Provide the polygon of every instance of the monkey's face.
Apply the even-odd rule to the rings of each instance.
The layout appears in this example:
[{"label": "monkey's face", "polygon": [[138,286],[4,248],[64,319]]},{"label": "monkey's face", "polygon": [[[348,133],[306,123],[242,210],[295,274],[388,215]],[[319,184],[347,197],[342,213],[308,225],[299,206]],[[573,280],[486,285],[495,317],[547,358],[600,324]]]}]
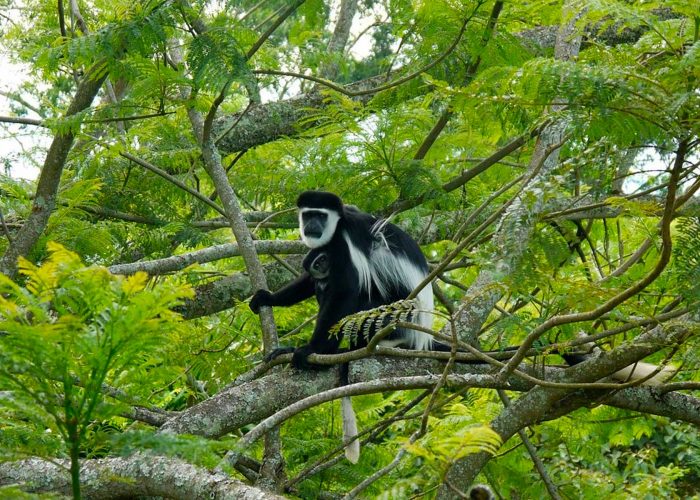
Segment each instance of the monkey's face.
[{"label": "monkey's face", "polygon": [[311,208],[304,207],[299,210],[299,226],[302,239],[309,248],[318,248],[328,243],[334,235],[340,216],[336,211],[323,208]]},{"label": "monkey's face", "polygon": [[326,252],[322,252],[313,258],[311,262],[308,266],[308,272],[315,280],[320,281],[325,279],[329,276],[330,272],[330,261]]}]

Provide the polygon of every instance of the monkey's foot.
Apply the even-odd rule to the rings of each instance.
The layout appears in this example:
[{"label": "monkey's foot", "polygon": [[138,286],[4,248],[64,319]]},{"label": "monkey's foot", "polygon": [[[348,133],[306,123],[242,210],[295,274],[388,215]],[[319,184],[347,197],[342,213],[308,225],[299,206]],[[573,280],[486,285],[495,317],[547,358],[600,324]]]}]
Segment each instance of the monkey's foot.
[{"label": "monkey's foot", "polygon": [[277,348],[268,354],[264,356],[263,361],[265,362],[269,362],[281,355],[291,353],[295,351],[295,348],[290,346],[291,347],[283,347]]}]

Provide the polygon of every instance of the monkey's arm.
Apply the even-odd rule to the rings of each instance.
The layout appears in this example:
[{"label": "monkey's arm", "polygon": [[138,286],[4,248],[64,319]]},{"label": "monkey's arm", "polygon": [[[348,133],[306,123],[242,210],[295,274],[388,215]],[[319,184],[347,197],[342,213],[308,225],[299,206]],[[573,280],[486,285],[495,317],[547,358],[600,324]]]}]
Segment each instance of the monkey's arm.
[{"label": "monkey's arm", "polygon": [[337,334],[331,334],[330,329],[343,318],[358,311],[358,300],[356,296],[345,293],[336,293],[325,296],[319,310],[313,334],[309,343],[294,350],[292,365],[299,369],[313,369],[318,367],[307,362],[308,356],[313,353],[324,354],[329,354],[337,352],[343,336],[342,331]]},{"label": "monkey's arm", "polygon": [[252,297],[249,305],[252,311],[257,314],[261,306],[288,306],[293,305],[309,298],[314,295],[315,289],[314,279],[305,271],[302,275],[276,292],[272,293],[266,290],[258,290]]}]

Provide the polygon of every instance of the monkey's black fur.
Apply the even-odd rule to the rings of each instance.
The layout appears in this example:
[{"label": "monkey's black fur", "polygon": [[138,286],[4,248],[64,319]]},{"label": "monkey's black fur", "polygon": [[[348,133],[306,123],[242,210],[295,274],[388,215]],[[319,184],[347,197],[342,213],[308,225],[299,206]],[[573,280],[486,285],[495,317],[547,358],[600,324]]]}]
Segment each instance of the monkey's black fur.
[{"label": "monkey's black fur", "polygon": [[[256,314],[261,306],[290,306],[315,295],[320,309],[310,343],[294,350],[292,364],[298,368],[314,368],[306,361],[310,353],[328,354],[337,352],[343,334],[331,335],[328,330],[343,318],[352,314],[405,299],[428,272],[427,262],[416,242],[399,228],[351,206],[344,205],[339,197],[331,193],[310,191],[301,194],[297,202],[300,212],[300,228],[304,241],[312,248],[303,261],[304,273],[295,280],[273,294],[260,289],[251,299],[250,306]],[[406,347],[431,348],[432,341],[420,332],[397,330],[385,339],[390,345]],[[350,350],[365,346],[370,337],[359,335],[351,341]],[[420,297],[423,301],[422,309],[432,309],[432,295],[429,287]],[[279,348],[269,355],[270,359],[284,353],[291,352],[291,348]]]}]

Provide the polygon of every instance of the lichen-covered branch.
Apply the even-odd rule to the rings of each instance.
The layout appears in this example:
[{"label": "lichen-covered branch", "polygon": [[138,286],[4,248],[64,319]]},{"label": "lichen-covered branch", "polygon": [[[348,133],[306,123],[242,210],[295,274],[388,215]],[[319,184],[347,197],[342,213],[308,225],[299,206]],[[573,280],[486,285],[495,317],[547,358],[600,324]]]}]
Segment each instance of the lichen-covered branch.
[{"label": "lichen-covered branch", "polygon": [[[185,500],[199,499],[262,500],[282,499],[282,497],[245,484],[223,473],[213,473],[179,459],[143,453],[137,453],[125,458],[87,459],[81,461],[81,491],[87,498],[98,499],[149,497],[160,497]],[[13,485],[21,486],[25,491],[36,493],[48,492],[69,495],[71,490],[66,461],[30,459],[0,464],[0,486]]]},{"label": "lichen-covered branch", "polygon": [[[210,247],[197,251],[156,260],[109,266],[109,271],[114,274],[129,275],[141,271],[153,275],[165,274],[183,269],[195,263],[200,264],[242,255],[238,244],[230,243]],[[261,240],[253,242],[257,254],[301,254],[306,252],[307,248],[299,241],[271,240]]]},{"label": "lichen-covered branch", "polygon": [[[249,276],[244,272],[237,272],[221,279],[200,285],[195,288],[195,297],[185,300],[182,305],[175,308],[186,319],[191,319],[216,313],[231,308],[236,301],[242,301],[250,297],[255,290],[251,284]],[[263,265],[269,288],[276,291],[295,277],[286,267],[278,263],[272,263]],[[293,268],[300,268],[301,260],[293,257],[289,259]]]},{"label": "lichen-covered branch", "polygon": [[[243,384],[227,388],[211,398],[181,412],[163,425],[160,431],[192,434],[215,438],[248,424],[259,422],[280,410],[301,400],[336,387],[338,379],[337,368],[313,372],[292,370],[282,370]],[[542,379],[563,383],[596,381],[656,351],[670,341],[661,330],[661,336],[645,337],[636,343],[605,353],[567,370],[549,366],[543,371],[534,372],[523,365],[521,369]],[[408,377],[442,373],[445,363],[434,360],[403,358],[391,358],[379,356],[350,363],[350,383],[358,383],[402,377]],[[679,394],[667,394],[663,397],[672,396],[663,403],[654,399],[654,388],[627,388],[617,391],[617,398],[610,399],[608,403],[618,407],[634,409],[638,403],[638,394],[649,394],[642,406],[651,413],[664,415],[677,419],[700,424],[700,413],[692,413],[700,404],[700,400]],[[491,366],[483,364],[457,363],[454,368],[454,375],[487,375],[493,372]],[[495,384],[494,388],[515,391],[528,391],[535,386],[517,375]],[[648,339],[652,337],[656,344],[649,344]],[[585,377],[578,378],[581,371],[585,372]],[[565,392],[571,389],[550,389]]]},{"label": "lichen-covered branch", "polygon": [[[274,429],[282,423],[297,414],[320,404],[344,397],[382,392],[423,388],[433,388],[443,379],[443,375],[439,374],[420,375],[401,377],[389,377],[361,382],[334,388],[309,396],[286,407],[263,420],[247,433],[240,442],[236,452],[226,457],[230,465],[235,465],[240,454],[266,433]],[[451,387],[464,387],[495,388],[500,384],[493,375],[483,374],[451,374],[444,378],[444,382]]]}]

